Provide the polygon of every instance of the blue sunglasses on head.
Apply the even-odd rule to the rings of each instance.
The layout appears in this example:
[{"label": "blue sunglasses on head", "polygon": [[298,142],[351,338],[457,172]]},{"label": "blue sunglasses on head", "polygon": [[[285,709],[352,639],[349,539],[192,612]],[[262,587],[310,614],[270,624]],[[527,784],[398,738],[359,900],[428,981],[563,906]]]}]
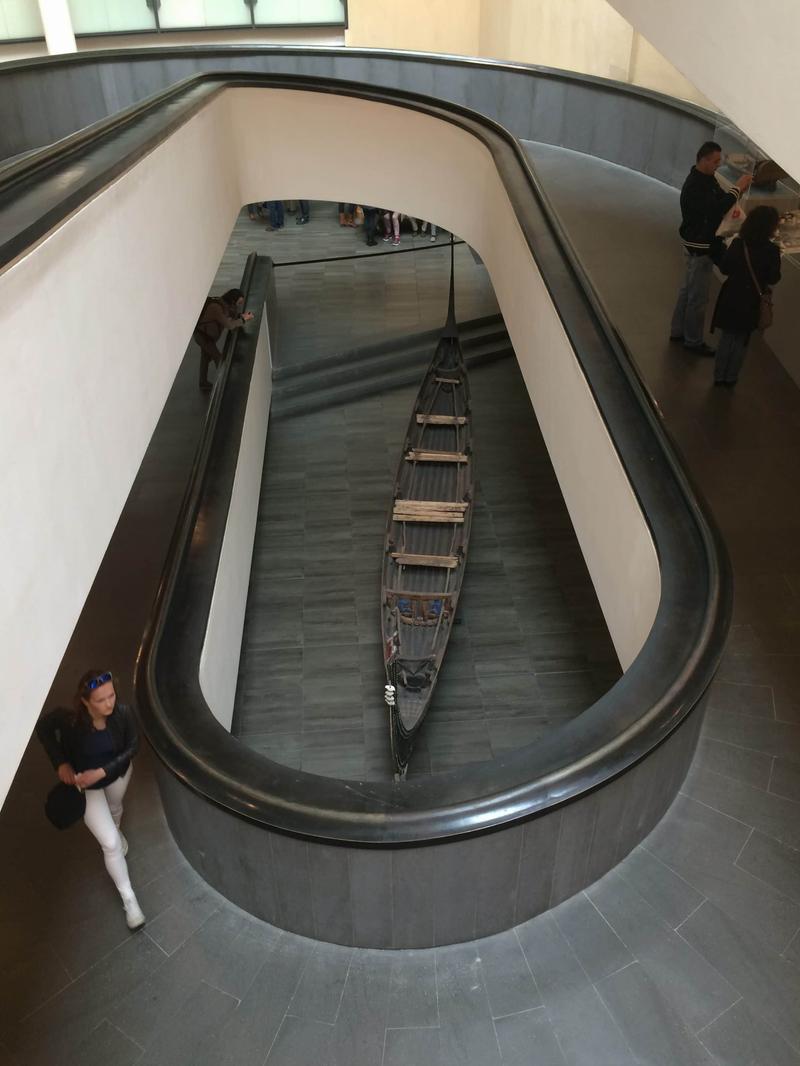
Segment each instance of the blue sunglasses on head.
[{"label": "blue sunglasses on head", "polygon": [[112,672],[106,672],[91,679],[84,684],[84,689],[88,691],[93,691],[100,686],[111,681],[112,681]]}]

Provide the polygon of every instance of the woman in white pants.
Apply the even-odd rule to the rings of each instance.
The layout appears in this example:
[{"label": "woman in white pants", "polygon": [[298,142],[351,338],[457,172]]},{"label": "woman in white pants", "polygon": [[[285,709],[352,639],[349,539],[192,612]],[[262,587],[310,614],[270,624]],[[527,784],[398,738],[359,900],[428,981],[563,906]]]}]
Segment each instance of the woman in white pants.
[{"label": "woman in white pants", "polygon": [[113,677],[110,671],[89,670],[79,680],[73,709],[57,708],[38,721],[36,731],[61,781],[84,791],[86,801],[85,824],[101,846],[106,868],[121,897],[128,926],[131,930],[142,928],[145,919],[132,888],[125,858],[129,846],[120,830],[124,797],[132,772],[131,761],[138,748],[138,733],[132,709],[118,702]]}]

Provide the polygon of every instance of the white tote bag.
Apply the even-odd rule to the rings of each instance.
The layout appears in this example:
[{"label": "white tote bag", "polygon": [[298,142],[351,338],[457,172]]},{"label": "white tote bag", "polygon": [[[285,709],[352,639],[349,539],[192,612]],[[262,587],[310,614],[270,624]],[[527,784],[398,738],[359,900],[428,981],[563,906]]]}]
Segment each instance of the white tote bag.
[{"label": "white tote bag", "polygon": [[744,204],[747,195],[742,195],[724,216],[716,232],[717,236],[726,238],[737,235],[747,215]]}]

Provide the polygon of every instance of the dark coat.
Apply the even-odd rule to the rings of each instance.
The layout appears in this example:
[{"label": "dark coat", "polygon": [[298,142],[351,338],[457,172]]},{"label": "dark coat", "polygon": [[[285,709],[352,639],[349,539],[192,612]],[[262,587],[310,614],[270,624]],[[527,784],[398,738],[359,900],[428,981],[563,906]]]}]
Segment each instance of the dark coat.
[{"label": "dark coat", "polygon": [[[84,745],[89,728],[79,720],[71,709],[57,708],[39,719],[36,726],[36,733],[55,769],[66,761],[77,773],[84,769]],[[107,728],[113,743],[114,754],[103,767],[107,776],[91,788],[104,788],[126,772],[131,760],[138,749],[138,733],[134,714],[131,708],[118,702],[107,720]]]},{"label": "dark coat", "polygon": [[[718,328],[725,331],[749,334],[758,327],[760,298],[744,257],[744,241],[739,237],[732,241],[719,268],[727,277],[720,292],[712,318],[712,330]],[[778,248],[770,239],[756,244],[748,244],[750,260],[761,290],[776,284],[780,279],[780,253]]]},{"label": "dark coat", "polygon": [[208,297],[205,302],[203,310],[194,330],[193,337],[203,352],[209,354],[211,358],[216,360],[219,356],[217,342],[225,330],[231,330],[244,326],[244,320],[235,305],[228,304],[222,298],[214,297]]},{"label": "dark coat", "polygon": [[702,255],[713,253],[719,248],[721,241],[715,235],[724,215],[737,203],[740,194],[737,188],[725,193],[714,176],[703,174],[693,166],[681,189],[680,201],[682,220],[679,232],[684,245],[691,254]]}]

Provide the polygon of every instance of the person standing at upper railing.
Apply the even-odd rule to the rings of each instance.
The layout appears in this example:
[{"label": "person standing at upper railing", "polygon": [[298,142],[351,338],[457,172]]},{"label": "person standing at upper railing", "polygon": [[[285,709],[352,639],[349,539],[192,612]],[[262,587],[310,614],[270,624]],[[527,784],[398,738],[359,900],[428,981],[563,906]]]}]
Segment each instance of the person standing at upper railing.
[{"label": "person standing at upper railing", "polygon": [[738,237],[733,240],[720,266],[726,280],[720,292],[712,318],[712,331],[718,327],[722,333],[716,352],[714,382],[717,386],[734,386],[737,381],[752,332],[769,324],[762,321],[762,299],[767,298],[771,309],[771,289],[781,278],[780,250],[773,240],[777,232],[780,219],[776,208],[768,206],[757,206],[746,217]]},{"label": "person standing at upper railing", "polygon": [[206,391],[212,387],[208,379],[208,367],[212,361],[217,367],[223,358],[216,344],[224,331],[239,328],[253,318],[252,312],[243,312],[244,296],[240,289],[230,289],[220,297],[208,297],[194,331],[193,336],[201,351],[199,386],[201,390]]},{"label": "person standing at upper railing", "polygon": [[729,192],[724,192],[714,176],[722,161],[721,145],[708,140],[698,150],[695,163],[682,186],[680,199],[682,222],[679,231],[684,246],[685,262],[685,277],[679,292],[671,322],[670,340],[682,343],[685,348],[706,355],[714,355],[713,349],[704,343],[704,327],[713,265],[724,253],[723,241],[715,235],[723,217],[737,202],[739,197],[752,183],[752,175],[742,175]]}]

